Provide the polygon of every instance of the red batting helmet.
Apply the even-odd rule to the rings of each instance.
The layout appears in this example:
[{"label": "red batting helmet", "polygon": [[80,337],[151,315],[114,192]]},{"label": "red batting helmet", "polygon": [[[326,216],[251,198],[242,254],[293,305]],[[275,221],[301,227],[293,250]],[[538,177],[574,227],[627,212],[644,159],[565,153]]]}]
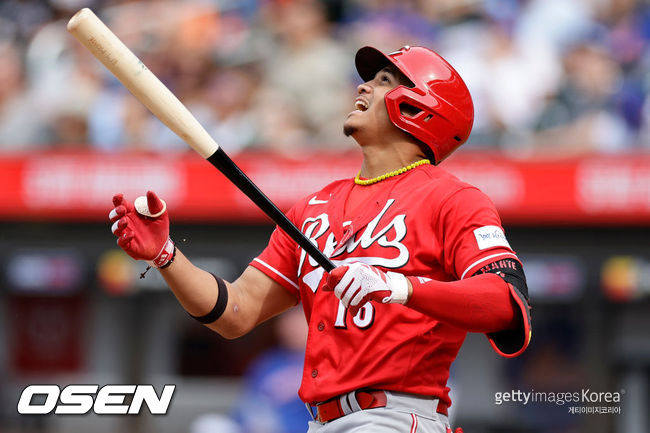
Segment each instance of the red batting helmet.
[{"label": "red batting helmet", "polygon": [[[371,81],[377,72],[391,64],[396,66],[412,83],[413,87],[399,86],[385,94],[385,100],[388,113],[393,124],[426,144],[435,155],[435,165],[444,159],[467,140],[471,130],[474,116],[472,99],[467,87],[458,73],[451,65],[435,52],[427,48],[406,46],[395,52],[386,55],[375,48],[367,46],[362,48],[356,53],[355,62],[358,73],[364,81]],[[421,110],[415,114],[410,114],[412,109],[405,112],[401,109],[402,104]]]}]

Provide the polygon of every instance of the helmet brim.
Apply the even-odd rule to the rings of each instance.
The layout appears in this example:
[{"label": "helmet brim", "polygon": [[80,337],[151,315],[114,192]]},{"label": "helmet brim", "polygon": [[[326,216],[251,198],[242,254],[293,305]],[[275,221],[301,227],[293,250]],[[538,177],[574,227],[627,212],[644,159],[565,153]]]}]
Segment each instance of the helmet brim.
[{"label": "helmet brim", "polygon": [[355,56],[355,66],[360,76],[364,82],[371,81],[380,70],[387,66],[394,65],[394,63],[391,58],[387,56],[377,49],[366,45],[358,50]]}]

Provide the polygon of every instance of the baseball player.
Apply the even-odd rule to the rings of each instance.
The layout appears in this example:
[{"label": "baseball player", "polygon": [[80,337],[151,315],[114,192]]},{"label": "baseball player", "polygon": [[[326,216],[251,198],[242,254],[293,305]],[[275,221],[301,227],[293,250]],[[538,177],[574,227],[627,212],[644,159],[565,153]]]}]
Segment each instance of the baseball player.
[{"label": "baseball player", "polygon": [[178,300],[191,316],[226,338],[237,338],[272,317],[301,302],[309,328],[300,395],[315,419],[309,423],[309,433],[370,432],[451,432],[446,412],[451,403],[447,383],[450,368],[468,332],[485,333],[496,352],[509,358],[521,354],[530,342],[531,330],[527,288],[522,265],[506,238],[493,203],[480,190],[457,179],[438,165],[467,139],[473,122],[473,104],[468,89],[457,72],[439,55],[425,47],[405,47],[387,55],[372,47],[360,48],[355,57],[356,67],[364,83],[358,86],[354,109],[344,121],[344,133],[358,141],[364,158],[357,177],[336,181],[299,201],[286,215],[338,266],[328,274],[279,228],[273,232],[266,248],[233,283],[196,268],[169,239],[169,220],[165,204],[152,192],[132,203],[116,194],[110,217],[119,245],[135,259],[146,260],[158,268]]}]

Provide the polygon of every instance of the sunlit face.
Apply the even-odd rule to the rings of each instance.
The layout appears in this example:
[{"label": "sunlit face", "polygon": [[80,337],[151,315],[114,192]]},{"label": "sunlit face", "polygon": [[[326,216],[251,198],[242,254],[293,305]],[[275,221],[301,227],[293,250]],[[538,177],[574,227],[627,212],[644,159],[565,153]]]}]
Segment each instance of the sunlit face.
[{"label": "sunlit face", "polygon": [[354,137],[358,141],[364,137],[371,139],[376,139],[384,137],[386,133],[393,132],[397,129],[390,120],[386,107],[384,98],[387,92],[402,84],[409,84],[408,79],[392,65],[384,68],[376,73],[374,79],[357,86],[358,95],[355,101],[355,110],[350,113],[344,123],[344,135]]}]

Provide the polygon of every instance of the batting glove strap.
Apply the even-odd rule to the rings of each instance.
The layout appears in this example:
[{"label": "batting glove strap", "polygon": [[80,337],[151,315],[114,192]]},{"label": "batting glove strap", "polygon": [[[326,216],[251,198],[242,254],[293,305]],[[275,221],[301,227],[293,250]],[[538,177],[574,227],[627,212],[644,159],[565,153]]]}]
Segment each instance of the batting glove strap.
[{"label": "batting glove strap", "polygon": [[170,265],[173,261],[175,257],[176,253],[176,248],[174,242],[169,237],[156,257],[152,260],[146,262],[151,266],[157,268],[164,268]]},{"label": "batting glove strap", "polygon": [[350,308],[353,314],[366,303],[370,301],[385,303],[406,303],[408,296],[408,290],[409,284],[407,280],[402,274],[391,272],[384,272],[377,268],[360,262],[355,262],[334,269],[328,276],[327,282],[323,289],[327,291],[333,291],[346,308]]},{"label": "batting glove strap", "polygon": [[391,290],[391,295],[385,298],[382,302],[385,303],[394,303],[405,304],[408,299],[408,282],[407,278],[403,275],[398,273],[390,272],[386,272],[388,283]]}]

